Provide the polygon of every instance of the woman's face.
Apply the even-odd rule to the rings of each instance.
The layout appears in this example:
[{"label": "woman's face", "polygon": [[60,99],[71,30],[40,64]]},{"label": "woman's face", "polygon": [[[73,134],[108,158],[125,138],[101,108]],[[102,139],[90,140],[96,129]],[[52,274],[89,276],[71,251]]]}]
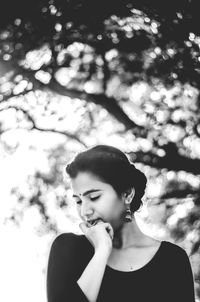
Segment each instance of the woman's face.
[{"label": "woman's face", "polygon": [[73,198],[77,205],[77,209],[80,217],[85,221],[101,219],[105,222],[109,222],[115,231],[116,230],[123,225],[123,217],[125,209],[125,206],[122,200],[117,194],[113,187],[109,184],[103,182],[96,177],[92,174],[88,172],[79,172],[76,178],[72,179],[71,182],[73,193]]}]

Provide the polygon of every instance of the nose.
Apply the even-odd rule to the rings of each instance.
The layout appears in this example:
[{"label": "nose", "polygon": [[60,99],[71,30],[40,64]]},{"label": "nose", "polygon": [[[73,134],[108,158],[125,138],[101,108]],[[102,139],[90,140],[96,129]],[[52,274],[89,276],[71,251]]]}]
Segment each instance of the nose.
[{"label": "nose", "polygon": [[81,218],[82,216],[85,220],[89,220],[90,218],[90,216],[91,218],[93,214],[93,210],[91,205],[89,204],[91,203],[85,202],[83,200],[81,207]]}]

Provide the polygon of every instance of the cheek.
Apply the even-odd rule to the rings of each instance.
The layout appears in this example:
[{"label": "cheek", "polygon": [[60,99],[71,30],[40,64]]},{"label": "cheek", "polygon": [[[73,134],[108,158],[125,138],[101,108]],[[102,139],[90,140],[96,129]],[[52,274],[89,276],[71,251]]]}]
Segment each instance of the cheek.
[{"label": "cheek", "polygon": [[121,200],[115,195],[114,196],[110,194],[111,195],[106,196],[105,200],[104,198],[104,203],[103,212],[104,212],[106,217],[116,219],[114,218],[119,218],[119,217],[123,211],[123,205]]},{"label": "cheek", "polygon": [[79,216],[81,215],[81,206],[75,206],[75,208]]}]

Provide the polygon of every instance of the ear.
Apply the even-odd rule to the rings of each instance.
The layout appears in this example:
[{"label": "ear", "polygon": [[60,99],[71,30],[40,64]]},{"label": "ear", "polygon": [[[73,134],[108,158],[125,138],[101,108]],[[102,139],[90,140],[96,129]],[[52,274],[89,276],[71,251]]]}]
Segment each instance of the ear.
[{"label": "ear", "polygon": [[129,189],[125,192],[123,198],[124,196],[124,200],[126,204],[131,203],[132,200],[135,194],[135,190],[133,186],[132,188]]}]

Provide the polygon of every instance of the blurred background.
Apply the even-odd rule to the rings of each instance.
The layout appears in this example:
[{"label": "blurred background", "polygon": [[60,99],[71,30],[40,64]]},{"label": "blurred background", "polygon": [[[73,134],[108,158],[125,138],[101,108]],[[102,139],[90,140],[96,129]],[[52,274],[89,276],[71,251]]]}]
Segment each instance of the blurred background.
[{"label": "blurred background", "polygon": [[177,244],[186,250],[192,266],[194,277],[196,301],[200,302],[200,117],[200,25],[198,1],[188,0],[161,1],[67,0],[17,0],[3,0],[1,4],[0,17],[0,215],[0,232],[1,246],[0,250],[1,284],[0,300],[6,302],[16,301],[25,302],[46,302],[46,273],[48,257],[51,245],[56,236],[63,232],[80,232],[78,225],[79,219],[72,201],[69,181],[64,172],[65,165],[79,152],[96,144],[109,144],[119,148],[126,153],[131,159],[147,176],[148,182],[142,210],[135,215],[143,232],[161,240],[168,240]]}]

